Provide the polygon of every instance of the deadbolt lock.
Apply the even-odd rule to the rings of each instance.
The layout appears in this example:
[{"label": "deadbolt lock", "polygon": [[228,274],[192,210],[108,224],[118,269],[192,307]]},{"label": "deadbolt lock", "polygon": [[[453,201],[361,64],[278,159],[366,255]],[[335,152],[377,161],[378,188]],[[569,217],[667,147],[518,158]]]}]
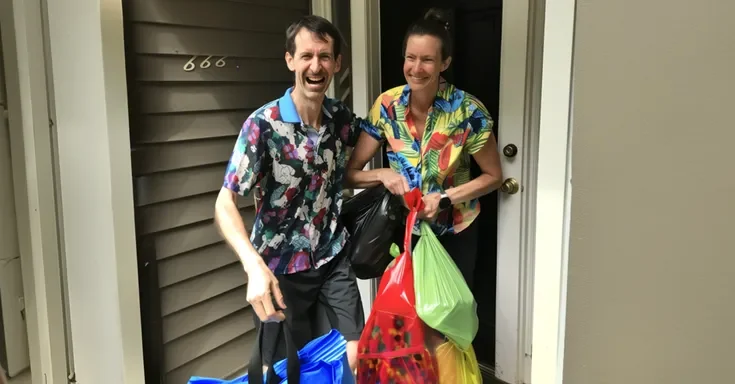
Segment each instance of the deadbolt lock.
[{"label": "deadbolt lock", "polygon": [[503,153],[505,156],[510,158],[515,157],[518,152],[518,147],[514,144],[507,144],[503,149]]}]

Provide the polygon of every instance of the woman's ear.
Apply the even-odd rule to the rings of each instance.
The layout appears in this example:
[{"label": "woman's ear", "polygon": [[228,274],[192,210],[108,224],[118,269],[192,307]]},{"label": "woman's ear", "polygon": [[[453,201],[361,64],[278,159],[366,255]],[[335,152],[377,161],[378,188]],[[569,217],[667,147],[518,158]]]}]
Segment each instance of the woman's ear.
[{"label": "woman's ear", "polygon": [[441,70],[442,72],[447,70],[451,63],[453,57],[449,56],[442,62],[442,68]]}]

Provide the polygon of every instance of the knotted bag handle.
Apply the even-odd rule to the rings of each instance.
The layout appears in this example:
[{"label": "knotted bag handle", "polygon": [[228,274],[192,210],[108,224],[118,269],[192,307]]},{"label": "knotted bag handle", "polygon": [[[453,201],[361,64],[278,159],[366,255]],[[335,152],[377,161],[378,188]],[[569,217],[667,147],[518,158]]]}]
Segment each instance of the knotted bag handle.
[{"label": "knotted bag handle", "polygon": [[420,189],[415,188],[403,195],[410,212],[407,217],[404,239],[404,251],[410,258],[411,254],[411,250],[413,229],[415,225],[417,218],[419,212],[424,209],[425,205],[423,201]]},{"label": "knotted bag handle", "polygon": [[[301,368],[298,354],[298,350],[293,339],[291,327],[289,320],[290,316],[286,314],[286,319],[279,323],[278,330],[274,341],[278,343],[282,332],[285,337],[287,360],[287,379],[289,384],[300,384],[300,372]],[[256,347],[251,357],[248,370],[248,382],[252,384],[259,384],[263,383],[263,374],[262,351],[264,327],[265,323],[261,322],[258,328]],[[283,380],[275,372],[272,359],[266,375],[266,384],[278,384]]]}]

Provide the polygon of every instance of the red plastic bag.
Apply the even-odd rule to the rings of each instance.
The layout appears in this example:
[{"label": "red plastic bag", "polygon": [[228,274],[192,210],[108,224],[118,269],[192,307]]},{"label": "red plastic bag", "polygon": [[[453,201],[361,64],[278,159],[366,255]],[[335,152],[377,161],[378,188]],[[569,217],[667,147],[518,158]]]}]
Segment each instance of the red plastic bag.
[{"label": "red plastic bag", "polygon": [[437,361],[425,343],[426,326],[417,315],[415,304],[414,277],[411,256],[411,235],[418,212],[424,208],[421,193],[417,188],[405,195],[407,204],[411,210],[408,216],[404,241],[404,251],[386,271],[382,276],[380,286],[370,314],[358,344],[357,384],[433,384],[438,383]]}]

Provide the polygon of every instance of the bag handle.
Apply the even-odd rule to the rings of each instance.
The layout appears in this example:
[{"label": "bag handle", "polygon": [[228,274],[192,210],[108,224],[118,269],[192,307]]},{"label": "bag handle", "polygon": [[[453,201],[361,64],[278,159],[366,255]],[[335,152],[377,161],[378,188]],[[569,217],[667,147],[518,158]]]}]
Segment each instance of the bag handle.
[{"label": "bag handle", "polygon": [[418,212],[424,209],[425,205],[422,198],[422,193],[418,188],[414,188],[403,196],[410,211],[407,218],[404,239],[404,252],[409,256],[411,256],[411,248],[413,228],[417,219]]},{"label": "bag handle", "polygon": [[[288,315],[285,320],[279,323],[278,330],[274,341],[278,343],[282,333],[285,337],[287,360],[287,379],[289,384],[300,384],[300,372],[301,368],[298,354],[298,350],[293,339]],[[257,335],[257,342],[251,357],[248,370],[248,382],[252,384],[259,384],[263,383],[263,374],[262,351],[264,328],[265,323],[260,322]],[[272,358],[266,376],[266,384],[279,384],[282,380],[275,372]]]}]

